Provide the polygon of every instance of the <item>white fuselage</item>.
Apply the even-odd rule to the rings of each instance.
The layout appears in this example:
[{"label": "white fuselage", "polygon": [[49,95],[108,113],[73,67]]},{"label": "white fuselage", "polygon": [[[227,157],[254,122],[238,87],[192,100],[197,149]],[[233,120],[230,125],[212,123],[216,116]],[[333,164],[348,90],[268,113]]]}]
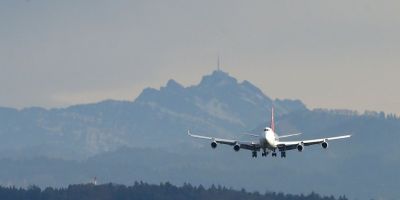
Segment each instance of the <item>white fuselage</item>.
[{"label": "white fuselage", "polygon": [[276,148],[277,147],[276,144],[278,140],[277,139],[276,135],[272,129],[267,127],[267,128],[264,129],[264,133],[261,136],[260,140],[260,144],[262,149],[268,149],[272,150]]}]

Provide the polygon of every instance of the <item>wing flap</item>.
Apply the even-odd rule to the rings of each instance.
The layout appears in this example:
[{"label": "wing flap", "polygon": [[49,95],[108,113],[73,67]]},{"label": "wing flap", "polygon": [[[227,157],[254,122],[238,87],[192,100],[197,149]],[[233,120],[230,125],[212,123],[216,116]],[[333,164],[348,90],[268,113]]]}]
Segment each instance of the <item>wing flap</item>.
[{"label": "wing flap", "polygon": [[241,148],[248,150],[257,151],[260,149],[260,145],[257,143],[252,142],[250,143],[241,143],[239,144]]}]

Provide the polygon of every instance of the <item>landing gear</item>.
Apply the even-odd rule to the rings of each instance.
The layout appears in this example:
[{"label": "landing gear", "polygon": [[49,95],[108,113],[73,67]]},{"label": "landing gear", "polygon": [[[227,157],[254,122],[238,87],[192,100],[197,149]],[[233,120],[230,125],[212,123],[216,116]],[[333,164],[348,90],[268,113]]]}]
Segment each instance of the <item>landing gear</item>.
[{"label": "landing gear", "polygon": [[255,151],[252,152],[252,157],[255,158],[257,157],[257,152]]},{"label": "landing gear", "polygon": [[268,152],[263,152],[262,155],[262,157],[266,157],[268,154]]},{"label": "landing gear", "polygon": [[272,152],[271,156],[274,157],[278,156],[277,155],[277,152],[276,154],[275,149],[273,149]]},{"label": "landing gear", "polygon": [[266,157],[267,156],[269,152],[267,152],[265,148],[264,150],[263,148],[262,157]]},{"label": "landing gear", "polygon": [[285,151],[281,151],[281,158],[285,158],[286,156],[286,152]]}]

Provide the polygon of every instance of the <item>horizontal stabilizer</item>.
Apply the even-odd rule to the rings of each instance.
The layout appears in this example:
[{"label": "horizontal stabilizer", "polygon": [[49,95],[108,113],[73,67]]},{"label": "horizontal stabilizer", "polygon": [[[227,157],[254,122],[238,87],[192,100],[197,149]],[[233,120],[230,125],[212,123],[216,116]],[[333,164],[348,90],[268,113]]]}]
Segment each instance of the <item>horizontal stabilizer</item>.
[{"label": "horizontal stabilizer", "polygon": [[278,136],[279,140],[281,138],[284,138],[294,136],[300,135],[303,133],[295,133],[297,134],[292,134],[280,136]]},{"label": "horizontal stabilizer", "polygon": [[260,135],[253,134],[249,133],[242,133],[242,134],[254,137],[260,137]]}]

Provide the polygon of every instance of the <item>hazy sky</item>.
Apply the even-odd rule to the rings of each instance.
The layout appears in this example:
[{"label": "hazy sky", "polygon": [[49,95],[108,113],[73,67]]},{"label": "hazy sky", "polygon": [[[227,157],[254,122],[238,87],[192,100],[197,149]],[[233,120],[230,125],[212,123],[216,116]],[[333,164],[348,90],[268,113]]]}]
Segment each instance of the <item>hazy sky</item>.
[{"label": "hazy sky", "polygon": [[362,110],[380,110],[400,114],[400,65],[400,1],[395,0],[389,1],[362,0],[306,1],[266,0],[254,1],[232,0],[169,1],[135,0],[94,0],[90,1],[74,0],[63,1],[43,0],[2,0],[0,6],[0,105],[20,108],[32,106],[57,107],[109,99],[134,100],[145,86],[158,88],[172,78],[186,86],[198,83],[203,75],[211,73],[216,67],[216,58],[219,52],[223,69],[240,80],[249,80],[273,98],[299,98],[310,108],[344,108]]}]

